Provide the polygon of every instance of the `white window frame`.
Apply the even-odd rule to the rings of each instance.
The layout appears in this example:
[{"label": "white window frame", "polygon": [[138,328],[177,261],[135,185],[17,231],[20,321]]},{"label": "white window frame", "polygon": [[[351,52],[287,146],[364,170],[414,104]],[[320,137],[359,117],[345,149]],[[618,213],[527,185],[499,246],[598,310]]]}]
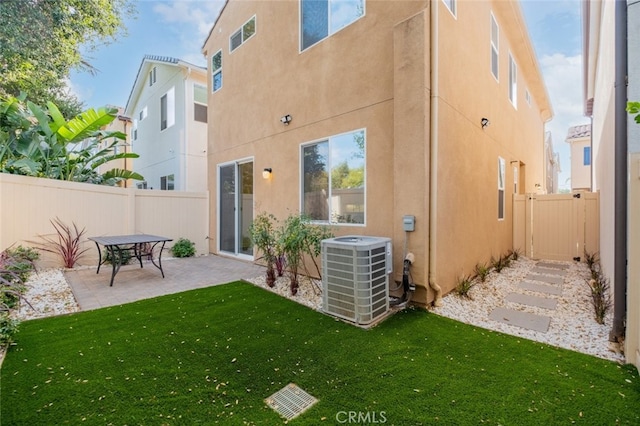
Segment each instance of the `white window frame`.
[{"label": "white window frame", "polygon": [[150,70],[149,75],[149,87],[153,86],[157,81],[157,69],[155,66]]},{"label": "white window frame", "polygon": [[[232,33],[232,34],[229,38],[229,53],[233,52],[243,45],[244,43],[250,39],[256,34],[257,30],[257,23],[256,14],[254,16],[247,20],[239,29]],[[247,37],[245,33],[245,29],[246,25],[250,23],[253,19],[254,32]],[[232,45],[232,38],[237,35],[240,35],[240,44],[234,48]]]},{"label": "white window frame", "polygon": [[[490,18],[490,71],[494,78],[499,82],[499,35],[500,33],[498,23],[491,11]],[[495,74],[494,71],[494,54],[495,56]],[[494,26],[495,28],[495,34],[494,31]]]},{"label": "white window frame", "polygon": [[511,53],[509,53],[509,99],[514,107],[517,109],[517,65]]},{"label": "white window frame", "polygon": [[328,4],[327,10],[328,12],[327,22],[328,26],[326,36],[307,46],[303,46],[304,41],[303,30],[303,9],[302,2],[305,0],[299,0],[299,48],[301,53],[329,38],[333,35],[350,26],[361,19],[366,16],[366,4],[367,0],[362,0],[362,14],[347,24],[337,29],[332,30],[331,25],[331,2],[340,2],[340,0],[325,0]]},{"label": "white window frame", "polygon": [[528,105],[531,106],[531,97],[530,93],[528,89],[525,89],[525,100]]},{"label": "white window frame", "polygon": [[[193,91],[194,113],[194,121],[200,122],[204,121],[202,121],[196,120],[196,115],[195,111],[196,109],[196,105],[204,106],[205,108],[205,112],[208,107],[208,106],[206,102],[207,91],[206,86],[203,85],[198,83],[193,83]],[[198,101],[196,98],[196,88],[199,88],[204,94],[205,98],[205,102]],[[205,120],[208,118],[206,112],[205,114]],[[206,123],[208,121],[203,122]]]},{"label": "white window frame", "polygon": [[[223,87],[223,81],[222,74],[223,64],[222,49],[221,49],[211,56],[211,71],[212,69],[211,81],[212,93],[215,93]],[[214,58],[218,55],[220,55],[220,65],[218,69],[214,69]],[[219,73],[220,77],[220,86],[216,89],[215,83],[216,77]]]},{"label": "white window frame", "polygon": [[442,1],[453,16],[453,17],[457,17],[457,0],[442,0]]},{"label": "white window frame", "polygon": [[148,115],[148,110],[147,106],[146,106],[142,108],[139,113],[139,121],[143,121]]},{"label": "white window frame", "polygon": [[[161,98],[160,103],[160,130],[164,131],[172,127],[175,123],[175,88],[171,87]],[[166,123],[163,128],[162,105],[162,98],[166,98]]]},{"label": "white window frame", "polygon": [[[328,214],[329,216],[327,220],[313,220],[314,223],[325,224],[333,226],[358,226],[362,227],[366,226],[367,220],[367,168],[366,164],[367,154],[367,133],[366,128],[360,128],[308,142],[306,142],[300,145],[300,186],[299,190],[300,196],[300,203],[299,210],[301,214],[305,214],[304,207],[305,198],[304,191],[304,180],[305,176],[304,163],[304,148],[323,143],[328,143],[327,169],[329,176],[328,188],[329,192],[327,196],[329,203]],[[352,223],[332,221],[332,211],[331,200],[332,202],[331,187],[331,140],[345,135],[358,133],[362,132],[364,136],[364,187],[363,210],[363,223]]]},{"label": "white window frame", "polygon": [[505,196],[506,198],[505,189],[505,177],[506,166],[504,158],[498,156],[498,220],[501,221],[505,219],[506,214],[505,209],[506,203]]}]

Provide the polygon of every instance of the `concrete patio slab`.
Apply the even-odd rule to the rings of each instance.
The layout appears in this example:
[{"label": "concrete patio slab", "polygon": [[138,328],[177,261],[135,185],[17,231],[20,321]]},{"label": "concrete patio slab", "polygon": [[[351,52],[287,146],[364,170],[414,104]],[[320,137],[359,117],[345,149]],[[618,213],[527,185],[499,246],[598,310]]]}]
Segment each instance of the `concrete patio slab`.
[{"label": "concrete patio slab", "polygon": [[238,280],[253,278],[265,273],[265,268],[248,261],[243,261],[214,255],[186,258],[170,258],[161,260],[165,276],[164,280],[160,271],[149,262],[143,262],[143,269],[138,263],[122,266],[115,277],[113,287],[109,286],[112,269],[110,265],[102,265],[99,275],[96,272],[96,267],[65,271],[64,275],[71,287],[75,297],[82,310],[89,310],[128,303],[143,299],[226,283]]},{"label": "concrete patio slab", "polygon": [[548,331],[549,326],[551,319],[550,317],[515,310],[502,307],[497,307],[490,313],[489,318],[495,321],[516,326],[527,329],[542,332]]},{"label": "concrete patio slab", "polygon": [[557,300],[546,297],[543,297],[525,294],[517,293],[509,293],[505,298],[506,301],[525,305],[538,307],[546,309],[552,310],[556,309],[557,305]]},{"label": "concrete patio slab", "polygon": [[535,281],[542,282],[550,284],[560,285],[564,283],[564,279],[563,277],[543,275],[539,274],[529,274],[524,278],[531,281]]},{"label": "concrete patio slab", "polygon": [[541,262],[537,262],[537,266],[545,268],[550,268],[562,270],[568,270],[570,265],[566,264],[555,263],[542,261]]},{"label": "concrete patio slab", "polygon": [[561,295],[562,291],[561,287],[534,282],[522,281],[516,285],[519,288],[536,292],[541,293],[553,295]]},{"label": "concrete patio slab", "polygon": [[569,271],[559,269],[542,267],[538,266],[536,266],[531,269],[531,273],[544,274],[556,276],[566,276],[568,272]]}]

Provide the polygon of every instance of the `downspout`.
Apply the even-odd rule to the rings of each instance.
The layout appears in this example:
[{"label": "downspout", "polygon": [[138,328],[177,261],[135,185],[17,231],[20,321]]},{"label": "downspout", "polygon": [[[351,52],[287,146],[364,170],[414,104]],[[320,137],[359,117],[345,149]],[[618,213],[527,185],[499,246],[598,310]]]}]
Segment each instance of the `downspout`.
[{"label": "downspout", "polygon": [[437,171],[438,163],[438,115],[439,53],[438,48],[439,44],[438,35],[439,26],[438,11],[438,6],[439,0],[432,0],[430,4],[430,117],[430,147],[429,170],[430,175],[429,196],[429,285],[435,292],[434,301],[434,306],[442,306],[442,291],[440,286],[436,283],[437,247],[437,191],[438,187],[437,180],[438,175]]},{"label": "downspout", "polygon": [[615,5],[615,98],[615,143],[614,192],[615,196],[614,231],[614,302],[613,325],[609,337],[610,341],[622,341],[625,335],[627,275],[627,191],[628,153],[626,104],[627,100],[627,0],[616,0]]}]

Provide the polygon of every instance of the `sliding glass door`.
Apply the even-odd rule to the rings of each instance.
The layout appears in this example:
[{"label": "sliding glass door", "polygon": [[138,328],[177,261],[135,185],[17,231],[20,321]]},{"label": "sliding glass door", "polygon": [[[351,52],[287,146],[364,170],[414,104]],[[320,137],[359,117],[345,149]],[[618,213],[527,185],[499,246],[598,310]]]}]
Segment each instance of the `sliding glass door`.
[{"label": "sliding glass door", "polygon": [[249,227],[253,220],[253,160],[230,163],[219,166],[219,186],[218,190],[219,198],[219,247],[220,251],[235,255],[253,257],[253,249],[249,232]]}]

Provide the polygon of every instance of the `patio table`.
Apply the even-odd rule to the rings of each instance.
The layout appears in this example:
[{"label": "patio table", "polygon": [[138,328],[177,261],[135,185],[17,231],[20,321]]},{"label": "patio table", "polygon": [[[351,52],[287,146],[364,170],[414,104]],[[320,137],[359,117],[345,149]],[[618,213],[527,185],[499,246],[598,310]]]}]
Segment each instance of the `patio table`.
[{"label": "patio table", "polygon": [[[90,237],[88,239],[94,241],[98,250],[99,256],[99,262],[96,274],[99,273],[101,265],[108,260],[106,256],[103,262],[100,245],[104,246],[110,255],[112,266],[112,273],[110,282],[110,286],[113,286],[114,278],[122,265],[123,251],[133,251],[134,256],[138,259],[141,268],[143,267],[142,260],[142,256],[148,256],[153,264],[160,270],[164,279],[164,274],[161,262],[161,256],[166,242],[173,240],[170,238],[146,234],[134,234],[130,235]],[[161,244],[158,256],[158,263],[156,263],[153,257],[153,251],[158,244]]]}]

